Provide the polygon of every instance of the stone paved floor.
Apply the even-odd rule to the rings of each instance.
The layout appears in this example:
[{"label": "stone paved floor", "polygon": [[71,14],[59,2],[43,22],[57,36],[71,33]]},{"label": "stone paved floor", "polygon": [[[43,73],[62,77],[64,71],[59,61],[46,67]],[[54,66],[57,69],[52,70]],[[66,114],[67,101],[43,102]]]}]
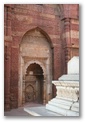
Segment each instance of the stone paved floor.
[{"label": "stone paved floor", "polygon": [[4,116],[33,116],[31,115],[26,112],[25,112],[23,107],[21,107],[17,109],[13,109],[10,111],[4,112]]},{"label": "stone paved floor", "polygon": [[62,116],[60,114],[52,112],[52,111],[47,110],[45,105],[34,103],[30,103],[32,104],[26,104],[24,107],[24,111],[25,111],[30,114],[34,116],[42,116],[40,117],[45,116],[43,117],[52,116]]},{"label": "stone paved floor", "polygon": [[28,117],[39,116],[61,116],[58,114],[56,114],[50,111],[46,110],[45,105],[34,103],[27,103],[22,107],[18,107],[20,108],[9,110],[11,111],[4,112],[4,116],[8,116],[6,117],[10,116],[8,117],[12,116],[10,117],[15,116],[22,116],[26,117],[24,116]]},{"label": "stone paved floor", "polygon": [[45,117],[52,116],[52,117],[61,116],[60,114],[56,113],[53,112],[46,109],[46,106],[41,106],[39,107],[25,107],[24,110],[28,113],[34,116],[39,116],[43,117],[41,116]]},{"label": "stone paved floor", "polygon": [[33,116],[28,113],[24,111],[24,107],[33,107],[42,106],[42,104],[32,103],[27,103],[22,107],[18,107],[20,108],[9,110],[11,111],[4,112],[4,116],[27,116],[31,117]]}]

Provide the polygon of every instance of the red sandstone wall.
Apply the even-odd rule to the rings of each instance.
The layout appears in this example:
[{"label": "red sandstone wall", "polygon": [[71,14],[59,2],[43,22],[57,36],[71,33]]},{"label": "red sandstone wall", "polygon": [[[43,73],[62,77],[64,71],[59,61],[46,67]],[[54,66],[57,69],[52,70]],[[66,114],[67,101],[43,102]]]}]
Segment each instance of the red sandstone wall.
[{"label": "red sandstone wall", "polygon": [[[5,5],[4,10],[5,10],[4,15],[4,23],[5,47],[6,45],[8,50],[10,49],[9,54],[10,52],[9,58],[6,62],[5,60],[5,90],[6,88],[5,93],[6,94],[10,94],[8,96],[6,95],[5,100],[5,108],[8,109],[12,108],[16,108],[18,104],[18,71],[19,51],[19,45],[21,41],[24,34],[31,29],[38,27],[45,31],[52,41],[54,58],[53,61],[54,66],[53,67],[53,72],[54,78],[55,80],[64,73],[66,72],[66,64],[70,57],[71,58],[72,57],[71,52],[74,55],[78,55],[78,51],[75,50],[78,48],[79,43],[79,39],[77,33],[79,30],[78,11],[78,5],[59,5],[57,10],[56,5],[27,5],[15,4],[13,5]],[[68,47],[69,45],[70,47],[73,43],[74,47],[74,48],[69,49]],[[70,38],[66,32],[71,32]],[[8,56],[7,51],[5,52],[6,54],[4,55]],[[10,69],[6,68],[6,66],[9,66]],[[73,34],[73,30],[75,31]],[[74,51],[72,52],[71,49]],[[76,46],[76,49],[73,49],[75,48]],[[6,77],[9,76],[9,78]],[[75,32],[75,36],[74,34]]]}]

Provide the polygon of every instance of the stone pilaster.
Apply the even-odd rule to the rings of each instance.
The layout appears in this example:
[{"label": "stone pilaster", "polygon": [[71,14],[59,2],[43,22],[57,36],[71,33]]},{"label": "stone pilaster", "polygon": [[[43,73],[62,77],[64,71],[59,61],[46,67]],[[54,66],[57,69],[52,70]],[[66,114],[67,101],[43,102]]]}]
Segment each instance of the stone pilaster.
[{"label": "stone pilaster", "polygon": [[43,83],[43,104],[47,103],[46,102],[46,80],[44,78]]},{"label": "stone pilaster", "polygon": [[64,29],[63,30],[62,36],[63,42],[63,50],[65,58],[65,60],[64,64],[65,62],[64,67],[64,72],[67,73],[67,63],[70,59],[71,58],[70,53],[70,48],[69,47],[71,43],[71,39],[70,30],[70,25],[71,21],[70,23],[70,18],[64,18],[60,21],[62,21]]},{"label": "stone pilaster", "polygon": [[11,64],[10,66],[11,61],[10,56],[10,52],[11,52],[9,47],[5,46],[5,56],[4,60],[5,66],[5,68],[4,72],[5,70],[4,77],[4,83],[5,81],[4,88],[4,98],[5,96],[4,101],[4,105],[5,103],[4,108],[6,110],[10,110],[10,68]]},{"label": "stone pilaster", "polygon": [[64,46],[65,50],[65,57],[66,63],[69,61],[70,57],[70,50],[69,46],[71,45],[71,41],[70,28],[70,18],[66,18],[62,21],[64,21],[64,27],[63,38],[65,42],[65,46],[64,44],[65,48]]},{"label": "stone pilaster", "polygon": [[5,19],[4,17],[5,20],[4,25],[5,29],[5,33],[3,34],[5,34],[4,39],[4,49],[5,47],[4,52],[5,52],[4,61],[5,64],[4,65],[5,68],[4,73],[5,71],[4,76],[4,83],[5,81],[4,88],[4,105],[5,103],[4,108],[6,110],[10,110],[10,83],[11,69],[11,44],[12,40],[11,33],[11,17],[12,19],[11,14],[11,6],[10,5],[6,5],[4,6],[5,14]]}]

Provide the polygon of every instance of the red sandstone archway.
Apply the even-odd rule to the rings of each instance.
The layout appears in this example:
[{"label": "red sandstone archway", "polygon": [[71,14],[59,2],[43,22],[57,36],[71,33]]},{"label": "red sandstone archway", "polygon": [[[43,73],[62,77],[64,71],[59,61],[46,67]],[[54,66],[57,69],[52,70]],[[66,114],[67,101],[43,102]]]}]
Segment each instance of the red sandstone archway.
[{"label": "red sandstone archway", "polygon": [[26,70],[30,65],[34,63],[39,65],[43,70],[43,96],[42,94],[43,98],[43,102],[44,104],[49,101],[50,97],[51,99],[52,91],[52,48],[51,48],[52,46],[47,35],[46,36],[45,32],[38,28],[34,28],[36,29],[31,30],[24,34],[24,35],[21,42],[20,46],[20,50],[19,65],[20,65],[19,68],[19,84],[18,95],[19,93],[18,99],[19,97],[18,102],[18,106],[20,106],[25,103],[25,96],[23,90],[24,92],[25,86],[25,82]]}]

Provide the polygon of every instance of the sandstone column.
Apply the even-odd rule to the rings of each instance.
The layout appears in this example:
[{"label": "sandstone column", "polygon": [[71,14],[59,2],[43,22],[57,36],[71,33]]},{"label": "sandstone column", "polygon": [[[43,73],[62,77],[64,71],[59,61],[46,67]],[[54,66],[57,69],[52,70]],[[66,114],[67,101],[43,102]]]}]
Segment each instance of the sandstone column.
[{"label": "sandstone column", "polygon": [[10,60],[11,62],[10,56],[10,52],[11,52],[9,47],[5,46],[5,59],[3,60],[5,60],[4,64],[5,62],[5,67],[4,80],[5,84],[4,82],[4,94],[5,100],[4,98],[5,102],[4,100],[5,103],[5,107],[4,105],[5,110],[10,110],[10,65],[11,67],[10,63],[11,64]]}]

